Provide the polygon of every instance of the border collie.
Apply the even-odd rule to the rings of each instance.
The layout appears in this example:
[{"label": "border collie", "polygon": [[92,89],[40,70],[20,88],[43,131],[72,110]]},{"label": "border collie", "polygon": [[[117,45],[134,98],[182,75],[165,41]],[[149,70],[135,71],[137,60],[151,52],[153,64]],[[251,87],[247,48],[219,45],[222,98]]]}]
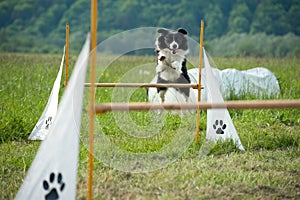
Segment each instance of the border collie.
[{"label": "border collie", "polygon": [[[157,83],[161,84],[174,83],[185,83],[187,84],[191,82],[187,72],[186,63],[186,56],[189,50],[188,49],[187,32],[185,29],[181,28],[175,31],[162,28],[157,31],[160,35],[156,39],[156,43],[155,41],[157,55],[158,55],[156,71],[157,75]],[[157,88],[161,102],[164,102],[165,98],[165,94],[168,88]],[[189,97],[190,88],[175,88],[184,95],[187,101]]]}]

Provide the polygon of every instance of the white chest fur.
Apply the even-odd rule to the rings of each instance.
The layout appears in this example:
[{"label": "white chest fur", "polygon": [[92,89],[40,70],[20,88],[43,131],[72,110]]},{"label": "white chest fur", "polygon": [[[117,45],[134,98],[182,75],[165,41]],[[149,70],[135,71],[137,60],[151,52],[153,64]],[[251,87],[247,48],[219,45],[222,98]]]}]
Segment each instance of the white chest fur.
[{"label": "white chest fur", "polygon": [[156,72],[159,73],[160,73],[161,78],[166,79],[164,80],[174,81],[179,78],[180,74],[182,73],[181,69],[182,67],[182,63],[184,60],[184,56],[182,56],[176,53],[177,54],[174,54],[169,51],[167,51],[161,50],[158,54],[158,64],[156,68]]}]

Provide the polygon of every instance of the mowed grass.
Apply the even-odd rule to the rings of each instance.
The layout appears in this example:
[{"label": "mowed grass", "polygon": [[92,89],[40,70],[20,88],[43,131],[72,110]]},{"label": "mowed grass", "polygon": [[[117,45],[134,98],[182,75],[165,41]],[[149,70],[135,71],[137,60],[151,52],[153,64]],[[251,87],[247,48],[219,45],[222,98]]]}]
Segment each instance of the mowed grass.
[{"label": "mowed grass", "polygon": [[[230,113],[246,152],[240,152],[231,141],[219,142],[214,146],[204,147],[203,142],[206,126],[206,112],[201,111],[201,141],[197,144],[194,139],[182,155],[173,155],[180,158],[161,169],[142,173],[123,172],[107,166],[106,162],[96,155],[94,174],[94,199],[248,199],[300,199],[300,109],[289,109],[287,110],[231,110]],[[0,199],[10,199],[14,198],[38,149],[40,142],[27,141],[27,137],[44,109],[59,67],[61,55],[38,55],[0,54],[0,156]],[[129,115],[138,128],[126,127],[126,118],[121,125],[116,119],[123,119],[122,113],[116,114],[110,113],[97,117],[97,127],[101,127],[101,131],[113,144],[126,151],[136,153],[146,153],[159,152],[163,147],[171,142],[183,128],[183,134],[194,134],[195,114],[191,114],[184,118],[165,112],[164,121],[160,123],[160,115],[144,112],[134,112]],[[300,59],[238,58],[214,58],[215,65],[221,69],[228,68],[247,69],[255,67],[265,67],[271,70],[279,80],[281,87],[280,99],[300,99]],[[149,69],[155,71],[155,58],[148,56],[141,57],[129,56],[124,56],[110,64],[109,68],[103,73],[99,81],[106,82],[119,82],[125,80],[127,73],[131,78],[138,66],[151,63]],[[86,146],[86,121],[83,122],[78,169],[77,188],[77,199],[85,199],[87,192],[87,172],[88,152]],[[122,97],[113,98],[114,89],[108,88],[97,89],[97,102],[107,102],[122,99]],[[147,101],[145,89],[136,89],[130,97],[130,101]],[[138,75],[132,77],[137,82],[148,82],[153,74],[152,71],[145,79]],[[73,66],[76,58],[72,57],[69,65]],[[160,126],[159,131],[155,130],[155,126]],[[103,145],[101,141],[97,141],[99,146]],[[185,125],[190,122],[190,126]]]}]

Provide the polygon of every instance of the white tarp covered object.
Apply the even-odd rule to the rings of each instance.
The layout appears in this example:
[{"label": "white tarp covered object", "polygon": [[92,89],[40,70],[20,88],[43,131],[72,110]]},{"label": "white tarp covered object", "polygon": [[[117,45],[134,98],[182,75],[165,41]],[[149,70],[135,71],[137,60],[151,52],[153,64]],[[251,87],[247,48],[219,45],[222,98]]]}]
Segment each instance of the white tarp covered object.
[{"label": "white tarp covered object", "polygon": [[46,138],[42,143],[22,185],[17,195],[16,199],[75,199],[76,195],[76,183],[78,159],[81,117],[84,83],[88,61],[90,46],[90,37],[88,35],[84,45],[78,58],[71,76],[69,84],[64,93],[59,106],[57,114]]},{"label": "white tarp covered object", "polygon": [[279,95],[280,89],[278,81],[274,74],[269,70],[265,68],[257,67],[259,68],[254,68],[243,71],[239,71],[235,69],[226,69],[221,71],[221,76],[224,89],[223,97],[229,99],[231,94],[237,97],[242,97],[245,95],[250,95],[258,98],[271,97],[275,97]]},{"label": "white tarp covered object", "polygon": [[[237,70],[232,68],[228,69],[220,70],[215,68],[211,68],[214,74],[220,82],[219,88],[224,99],[238,98],[242,98],[246,96],[249,96],[261,99],[261,98],[265,98],[276,97],[280,94],[280,89],[278,81],[274,74],[269,70],[265,68],[258,67],[242,71]],[[203,89],[201,95],[201,101],[207,101],[206,90],[206,67],[202,71],[202,83]],[[198,77],[198,71],[197,67],[192,69],[188,70],[189,75],[191,79],[192,83],[197,83]],[[197,94],[197,90],[193,90],[196,94]]]},{"label": "white tarp covered object", "polygon": [[64,60],[65,54],[65,50],[64,50],[58,74],[55,81],[49,98],[45,108],[42,114],[31,133],[28,138],[28,139],[33,140],[44,140],[48,133],[57,112],[59,94],[61,79]]}]

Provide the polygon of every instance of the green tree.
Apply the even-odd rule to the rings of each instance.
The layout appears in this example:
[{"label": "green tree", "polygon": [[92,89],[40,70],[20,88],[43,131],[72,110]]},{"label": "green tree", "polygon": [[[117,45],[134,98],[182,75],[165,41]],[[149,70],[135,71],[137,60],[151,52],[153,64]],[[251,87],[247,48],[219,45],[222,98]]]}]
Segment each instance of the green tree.
[{"label": "green tree", "polygon": [[[174,29],[182,27],[187,29],[189,36],[199,39],[199,27],[201,18],[205,20],[205,40],[209,42],[214,39],[234,33],[249,33],[249,36],[257,33],[261,33],[267,37],[282,35],[289,33],[294,33],[297,38],[300,34],[300,0],[213,0],[209,1],[205,0],[163,0],[159,1],[153,0],[100,0],[98,4],[98,23],[99,41],[121,31],[144,26],[163,27]],[[43,46],[43,52],[54,52],[54,49],[60,49],[64,43],[65,29],[65,24],[70,23],[70,42],[74,48],[80,49],[81,45],[90,26],[90,1],[80,0],[0,0],[0,50],[17,51],[30,51],[41,52],[40,47]],[[281,55],[288,55],[287,50],[279,51]],[[248,47],[246,42],[243,47]]]},{"label": "green tree", "polygon": [[217,5],[209,4],[209,5],[206,11],[205,12],[204,19],[206,22],[205,34],[207,39],[212,39],[220,36],[226,32],[226,24],[221,8]]},{"label": "green tree", "polygon": [[118,27],[122,29],[128,29],[135,28],[143,24],[143,21],[141,13],[142,13],[144,7],[142,1],[136,0],[126,0],[122,2],[121,6],[120,6],[115,18],[116,19],[115,24]]},{"label": "green tree", "polygon": [[300,4],[295,4],[291,6],[288,12],[288,19],[291,27],[291,31],[297,35],[300,35],[300,20],[299,22],[300,18]]},{"label": "green tree", "polygon": [[11,22],[12,24],[13,19],[11,14],[13,10],[13,6],[15,2],[13,1],[4,1],[0,2],[0,28],[10,24]]},{"label": "green tree", "polygon": [[250,27],[250,23],[251,15],[250,11],[246,3],[242,1],[239,1],[233,8],[230,13],[230,14],[228,22],[228,31],[231,32],[241,33],[245,32],[249,32]]},{"label": "green tree", "polygon": [[46,36],[54,30],[59,22],[64,11],[68,7],[64,4],[55,4],[49,8],[42,16],[40,16],[36,22],[35,26],[40,33],[44,36]]},{"label": "green tree", "polygon": [[250,31],[251,33],[264,32],[268,34],[282,35],[287,33],[290,31],[290,27],[287,18],[287,13],[282,5],[278,3],[279,4],[273,4],[272,0],[266,0],[259,4],[254,14],[253,22],[252,22]]}]

